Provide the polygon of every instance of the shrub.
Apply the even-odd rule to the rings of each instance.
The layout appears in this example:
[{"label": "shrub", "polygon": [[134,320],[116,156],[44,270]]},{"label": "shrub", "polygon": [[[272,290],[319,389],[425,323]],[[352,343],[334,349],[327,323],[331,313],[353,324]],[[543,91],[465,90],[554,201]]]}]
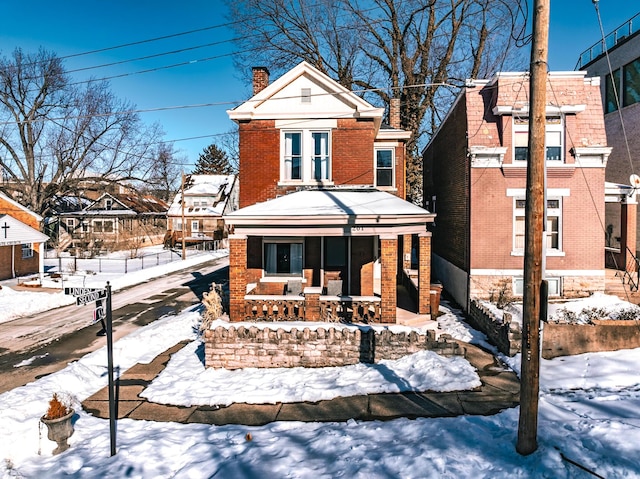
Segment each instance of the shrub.
[{"label": "shrub", "polygon": [[58,394],[54,393],[52,398],[49,402],[49,406],[44,418],[49,420],[56,419],[63,417],[70,413],[71,409],[59,399]]}]

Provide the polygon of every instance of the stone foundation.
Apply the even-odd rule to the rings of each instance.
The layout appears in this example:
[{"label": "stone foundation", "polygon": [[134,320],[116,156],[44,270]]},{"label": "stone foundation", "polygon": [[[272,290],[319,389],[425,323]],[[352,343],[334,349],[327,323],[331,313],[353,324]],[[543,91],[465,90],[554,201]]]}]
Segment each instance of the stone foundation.
[{"label": "stone foundation", "polygon": [[465,350],[448,335],[443,334],[436,340],[433,330],[421,335],[416,331],[395,333],[386,329],[378,330],[370,328],[348,327],[323,327],[285,330],[281,327],[261,328],[254,326],[224,327],[220,326],[204,333],[206,367],[232,369],[248,368],[313,367],[343,366],[361,363],[373,363],[385,359],[394,360],[424,350],[430,350],[445,356],[465,356]]}]

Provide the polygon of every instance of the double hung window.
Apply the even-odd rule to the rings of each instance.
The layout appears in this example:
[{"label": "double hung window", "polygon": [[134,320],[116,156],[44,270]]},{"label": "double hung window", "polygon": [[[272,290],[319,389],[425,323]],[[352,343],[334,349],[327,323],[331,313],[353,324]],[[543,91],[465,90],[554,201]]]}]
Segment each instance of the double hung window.
[{"label": "double hung window", "polygon": [[282,179],[286,180],[306,182],[317,181],[315,182],[327,181],[331,180],[330,139],[330,131],[299,130],[301,131],[283,131],[283,158]]},{"label": "double hung window", "polygon": [[[546,206],[546,224],[545,228],[546,246],[546,251],[562,251],[561,224],[562,215],[561,206],[561,198],[548,198]],[[526,200],[523,198],[515,198],[514,209],[514,251],[520,253],[524,252],[525,246],[525,212]]]},{"label": "double hung window", "polygon": [[[546,161],[563,161],[563,145],[564,131],[562,117],[546,117],[545,136]],[[528,143],[529,127],[529,118],[514,118],[513,129],[514,158],[515,162],[522,161],[527,161],[529,147]]]},{"label": "double hung window", "polygon": [[394,186],[394,148],[379,148],[375,150],[375,176],[376,186],[381,187],[390,187]]}]

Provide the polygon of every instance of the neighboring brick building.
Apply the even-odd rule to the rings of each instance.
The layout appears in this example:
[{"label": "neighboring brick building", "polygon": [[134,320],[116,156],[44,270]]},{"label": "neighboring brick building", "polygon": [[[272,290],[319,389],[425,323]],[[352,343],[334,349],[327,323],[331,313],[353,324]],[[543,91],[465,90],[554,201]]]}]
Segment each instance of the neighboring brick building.
[{"label": "neighboring brick building", "polygon": [[[640,149],[640,62],[640,12],[632,18],[582,53],[578,62],[577,68],[587,71],[587,75],[601,77],[601,94],[604,111],[604,120],[608,143],[612,148],[605,174],[607,182],[629,186],[631,174],[640,175],[640,163],[637,153]],[[637,228],[634,232],[635,243],[626,245],[625,241],[625,233],[621,219],[620,207],[613,201],[607,201],[605,222],[607,231],[606,240],[607,247],[621,251],[623,257],[627,245],[637,255],[640,250],[640,222],[636,222]],[[625,269],[624,258],[621,263],[609,265],[618,269]],[[635,200],[635,195],[631,194],[626,197]]]},{"label": "neighboring brick building", "polygon": [[[499,73],[489,80],[470,80],[461,92],[438,130],[423,151],[425,199],[426,207],[438,215],[433,231],[433,272],[450,294],[467,310],[469,297],[488,297],[502,293],[520,296],[523,290],[525,189],[527,164],[529,76],[521,73]],[[549,73],[547,85],[546,164],[547,186],[546,276],[551,296],[573,297],[604,290],[604,233],[601,221],[604,213],[605,167],[611,149],[607,147],[598,78],[586,78],[584,72]]]},{"label": "neighboring brick building", "polygon": [[270,85],[268,69],[262,67],[254,68],[254,97],[228,113],[239,126],[240,171],[239,176],[239,210],[224,217],[233,232],[230,236],[230,317],[235,321],[248,318],[325,320],[340,318],[378,322],[395,322],[397,283],[404,270],[410,268],[412,243],[415,235],[419,262],[418,308],[420,313],[429,314],[430,240],[426,225],[434,219],[429,212],[405,201],[405,144],[411,133],[399,128],[399,101],[392,101],[390,117],[395,123],[382,125],[383,109],[374,107],[307,63],[302,62]]},{"label": "neighboring brick building", "polygon": [[44,244],[49,238],[40,232],[41,217],[0,192],[0,280],[18,277],[33,274],[44,274]]}]

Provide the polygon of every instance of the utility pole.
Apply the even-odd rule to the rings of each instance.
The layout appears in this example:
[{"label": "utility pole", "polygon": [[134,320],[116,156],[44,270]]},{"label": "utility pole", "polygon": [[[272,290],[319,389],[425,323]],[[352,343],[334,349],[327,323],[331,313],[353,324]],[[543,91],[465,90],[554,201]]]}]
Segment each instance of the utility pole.
[{"label": "utility pole", "polygon": [[546,85],[548,76],[547,56],[550,0],[535,0],[533,12],[533,30],[530,71],[530,95],[528,149],[529,153],[527,174],[525,221],[525,245],[522,347],[519,427],[516,451],[524,456],[537,450],[537,437],[540,355],[540,322],[541,306],[541,287],[543,276],[543,233],[545,190],[544,178],[545,174]]}]

